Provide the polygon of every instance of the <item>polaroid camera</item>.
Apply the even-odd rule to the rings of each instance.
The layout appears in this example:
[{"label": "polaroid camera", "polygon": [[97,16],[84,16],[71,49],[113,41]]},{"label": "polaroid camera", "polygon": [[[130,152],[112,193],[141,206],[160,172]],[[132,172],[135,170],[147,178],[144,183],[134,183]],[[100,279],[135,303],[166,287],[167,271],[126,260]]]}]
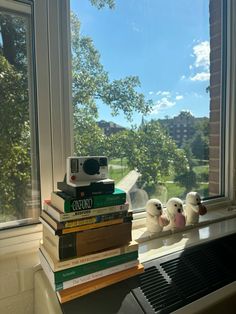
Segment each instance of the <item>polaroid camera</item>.
[{"label": "polaroid camera", "polygon": [[92,182],[107,179],[108,175],[108,161],[107,157],[97,157],[94,156],[90,157],[67,157],[67,171],[66,180],[67,184],[75,187],[77,186],[88,185]]},{"label": "polaroid camera", "polygon": [[107,157],[103,156],[83,156],[81,157],[73,156],[67,158],[66,171],[65,178],[63,182],[58,182],[58,188],[66,193],[76,197],[84,195],[109,194],[114,192],[114,180],[108,179],[108,161]]}]

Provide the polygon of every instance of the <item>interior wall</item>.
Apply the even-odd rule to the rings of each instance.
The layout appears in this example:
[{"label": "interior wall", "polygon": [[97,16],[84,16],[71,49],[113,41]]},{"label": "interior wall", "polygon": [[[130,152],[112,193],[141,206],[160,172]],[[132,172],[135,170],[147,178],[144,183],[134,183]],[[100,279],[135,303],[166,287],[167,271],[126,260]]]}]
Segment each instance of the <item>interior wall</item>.
[{"label": "interior wall", "polygon": [[0,239],[0,314],[33,314],[34,310],[34,293],[33,289],[34,285],[34,272],[40,267],[39,264],[38,249],[41,236],[41,232],[36,232],[34,235],[30,234],[12,237],[9,239]]}]

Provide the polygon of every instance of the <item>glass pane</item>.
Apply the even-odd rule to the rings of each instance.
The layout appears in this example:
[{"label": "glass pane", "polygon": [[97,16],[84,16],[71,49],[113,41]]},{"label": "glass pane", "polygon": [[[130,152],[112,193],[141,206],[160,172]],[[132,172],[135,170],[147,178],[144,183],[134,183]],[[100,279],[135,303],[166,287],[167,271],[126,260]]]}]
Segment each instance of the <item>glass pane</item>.
[{"label": "glass pane", "polygon": [[39,176],[38,157],[36,141],[35,104],[34,102],[31,47],[32,36],[31,35],[30,16],[10,12],[2,10],[0,12],[0,121],[0,187],[0,228],[15,226],[21,224],[33,223],[38,216],[40,207],[39,188]]},{"label": "glass pane", "polygon": [[76,155],[107,155],[109,159],[109,176],[115,180],[117,186],[124,188],[129,194],[133,210],[142,209],[149,198],[158,198],[165,203],[170,197],[179,197],[183,199],[189,191],[198,191],[203,199],[222,194],[220,167],[221,153],[221,121],[223,109],[222,105],[223,101],[221,84],[222,70],[222,15],[221,0],[138,0],[77,1],[71,0],[71,20],[73,75],[73,94],[75,149]]}]

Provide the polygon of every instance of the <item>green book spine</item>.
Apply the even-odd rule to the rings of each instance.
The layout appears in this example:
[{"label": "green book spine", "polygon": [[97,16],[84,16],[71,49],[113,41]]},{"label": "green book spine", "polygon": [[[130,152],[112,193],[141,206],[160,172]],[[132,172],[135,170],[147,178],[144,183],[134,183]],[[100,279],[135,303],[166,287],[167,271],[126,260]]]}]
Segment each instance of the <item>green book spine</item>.
[{"label": "green book spine", "polygon": [[53,192],[51,196],[51,203],[60,210],[66,213],[70,213],[71,212],[92,209],[111,206],[120,205],[124,204],[126,201],[126,194],[123,190],[116,188],[114,193],[110,194],[93,195],[93,196],[81,198],[74,198],[70,196],[69,196],[63,192]]},{"label": "green book spine", "polygon": [[101,260],[81,265],[71,268],[60,271],[54,273],[55,284],[58,283],[70,280],[78,277],[87,275],[91,273],[95,272],[121,264],[134,260],[138,258],[138,251],[135,251],[127,253],[117,256],[115,256]]}]

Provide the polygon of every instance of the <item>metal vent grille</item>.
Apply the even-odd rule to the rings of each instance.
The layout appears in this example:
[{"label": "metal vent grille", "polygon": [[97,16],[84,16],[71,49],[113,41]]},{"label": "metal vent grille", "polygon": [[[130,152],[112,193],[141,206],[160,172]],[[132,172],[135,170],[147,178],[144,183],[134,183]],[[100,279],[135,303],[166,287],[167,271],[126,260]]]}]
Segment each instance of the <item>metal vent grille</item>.
[{"label": "metal vent grille", "polygon": [[171,304],[177,304],[181,301],[181,297],[176,292],[175,288],[164,278],[158,269],[154,266],[153,266],[144,271],[146,272],[140,276],[140,283],[143,292],[147,297],[148,302],[150,303],[155,312],[168,307]]},{"label": "metal vent grille", "polygon": [[135,296],[142,307],[145,313],[169,313],[179,308],[232,282],[236,279],[236,273],[235,269],[236,261],[236,254],[234,249],[236,238],[236,234],[225,237],[176,253],[145,263],[145,272],[139,277],[140,283],[139,288],[132,290]]},{"label": "metal vent grille", "polygon": [[190,266],[188,264],[185,258],[180,257],[167,262],[161,263],[161,266],[175,285],[178,291],[180,292],[183,299],[190,299],[196,295],[200,295],[198,294],[206,290],[206,286],[203,278]]}]

